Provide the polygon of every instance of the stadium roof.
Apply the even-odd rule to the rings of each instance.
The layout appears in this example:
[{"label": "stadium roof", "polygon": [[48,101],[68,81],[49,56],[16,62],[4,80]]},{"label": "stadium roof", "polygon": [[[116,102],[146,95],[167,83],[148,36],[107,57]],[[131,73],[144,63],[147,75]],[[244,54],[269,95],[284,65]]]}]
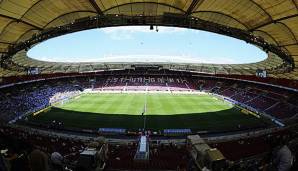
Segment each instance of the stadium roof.
[{"label": "stadium roof", "polygon": [[[294,0],[192,0],[194,1],[186,0],[2,0],[0,3],[0,53],[7,53],[8,47],[17,43],[31,38],[34,34],[42,31],[48,28],[65,25],[71,23],[77,19],[83,18],[89,16],[115,14],[131,16],[159,16],[165,13],[173,13],[196,17],[208,21],[231,27],[249,31],[255,35],[263,37],[266,41],[276,45],[289,53],[293,58],[297,67],[298,61],[298,1]],[[283,74],[277,74],[278,77],[285,77],[293,79],[298,79],[298,72],[296,67],[291,73]]]}]

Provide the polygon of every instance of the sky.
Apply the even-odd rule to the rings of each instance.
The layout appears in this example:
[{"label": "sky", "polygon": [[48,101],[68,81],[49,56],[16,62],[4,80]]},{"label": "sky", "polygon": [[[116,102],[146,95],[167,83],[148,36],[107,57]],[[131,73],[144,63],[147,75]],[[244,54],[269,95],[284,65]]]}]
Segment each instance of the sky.
[{"label": "sky", "polygon": [[124,27],[114,27],[95,29],[73,33],[50,39],[35,46],[28,51],[28,56],[32,58],[44,61],[67,62],[92,62],[108,60],[116,57],[117,60],[121,58],[123,62],[129,57],[143,58],[146,59],[168,58],[173,60],[178,59],[189,59],[203,63],[232,64],[248,63],[257,62],[266,59],[266,53],[254,46],[237,39],[213,33],[203,31],[172,27],[157,27],[158,31],[149,29],[149,26],[126,26]]}]

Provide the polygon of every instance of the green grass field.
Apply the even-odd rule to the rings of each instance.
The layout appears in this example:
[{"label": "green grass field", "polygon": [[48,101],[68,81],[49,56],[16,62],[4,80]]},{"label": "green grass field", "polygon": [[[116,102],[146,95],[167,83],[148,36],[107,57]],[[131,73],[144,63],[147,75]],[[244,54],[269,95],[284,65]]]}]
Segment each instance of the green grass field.
[{"label": "green grass field", "polygon": [[228,103],[218,99],[210,95],[184,95],[162,94],[85,94],[66,102],[52,107],[49,111],[43,112],[35,116],[30,116],[29,120],[33,122],[48,123],[54,120],[62,121],[66,127],[91,128],[91,129],[104,128],[125,128],[135,130],[143,127],[143,120],[142,113],[145,107],[146,123],[147,129],[155,130],[181,128],[190,128],[195,131],[202,130],[214,131],[225,130],[237,130],[239,124],[243,128],[249,128],[262,127],[265,125],[262,120],[250,115],[243,114]]}]

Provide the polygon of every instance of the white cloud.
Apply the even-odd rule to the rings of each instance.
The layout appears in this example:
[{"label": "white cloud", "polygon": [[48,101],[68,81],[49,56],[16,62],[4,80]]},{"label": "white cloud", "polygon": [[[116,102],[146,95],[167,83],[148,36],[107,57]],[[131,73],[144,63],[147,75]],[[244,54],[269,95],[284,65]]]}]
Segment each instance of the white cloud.
[{"label": "white cloud", "polygon": [[119,33],[115,32],[110,34],[110,38],[113,40],[126,40],[133,39],[133,35],[131,34]]},{"label": "white cloud", "polygon": [[169,55],[147,54],[137,54],[139,53],[131,54],[116,54],[112,53],[114,54],[107,54],[101,57],[92,57],[88,56],[72,57],[66,58],[62,56],[57,56],[54,58],[47,56],[42,56],[38,58],[38,60],[52,62],[72,62],[70,63],[77,62],[171,62],[176,63],[174,62],[187,63],[196,63],[217,64],[237,64],[240,62],[236,59],[225,57],[197,56],[193,56],[189,54],[179,54],[175,55],[167,54]]},{"label": "white cloud", "polygon": [[[103,28],[98,31],[103,31],[104,33],[109,35],[111,39],[116,40],[123,40],[132,39],[134,38],[133,34],[138,33],[150,33],[155,32],[156,28],[156,26],[154,26],[154,30],[150,30],[150,27],[148,26],[123,26],[119,27],[115,27]],[[158,31],[158,33],[163,34],[171,34],[180,32],[181,33],[186,31],[187,30],[183,28],[169,27],[157,27]]]},{"label": "white cloud", "polygon": [[208,58],[210,59],[203,59],[202,61],[203,63],[216,64],[236,64],[237,62],[236,60],[225,58],[219,57],[221,58],[216,58],[212,59]]},{"label": "white cloud", "polygon": [[[150,30],[150,27],[148,26],[122,26],[120,27],[111,27],[100,29],[105,33],[113,33],[117,32],[130,33],[134,33],[138,32],[143,33],[148,33],[152,32],[156,30],[156,26],[154,26],[154,30]],[[169,27],[158,26],[158,32],[161,33],[172,33],[183,32],[187,30],[185,28]]]}]

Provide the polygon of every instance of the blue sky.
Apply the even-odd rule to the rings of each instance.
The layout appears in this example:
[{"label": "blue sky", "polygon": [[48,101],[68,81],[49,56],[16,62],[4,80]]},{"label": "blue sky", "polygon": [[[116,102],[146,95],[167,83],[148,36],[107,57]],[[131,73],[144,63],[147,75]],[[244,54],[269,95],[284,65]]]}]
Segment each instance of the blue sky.
[{"label": "blue sky", "polygon": [[110,58],[122,56],[136,56],[150,59],[151,56],[166,57],[175,59],[175,57],[190,59],[194,59],[203,63],[249,63],[263,60],[266,58],[266,54],[255,46],[248,44],[243,41],[228,37],[208,32],[188,29],[169,27],[158,27],[158,32],[149,29],[149,26],[129,26],[125,27],[114,27],[89,30],[70,34],[47,40],[37,45],[28,52],[29,57],[36,59],[45,61],[68,62],[94,62]]}]

